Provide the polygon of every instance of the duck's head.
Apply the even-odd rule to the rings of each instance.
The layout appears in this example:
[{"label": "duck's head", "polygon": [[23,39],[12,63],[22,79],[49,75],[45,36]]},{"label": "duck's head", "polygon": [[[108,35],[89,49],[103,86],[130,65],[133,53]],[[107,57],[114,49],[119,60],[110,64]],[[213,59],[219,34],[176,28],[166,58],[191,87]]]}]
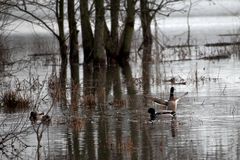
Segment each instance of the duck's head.
[{"label": "duck's head", "polygon": [[33,121],[37,119],[37,113],[32,111],[30,114],[30,118],[29,116],[30,120],[32,120]]},{"label": "duck's head", "polygon": [[175,91],[174,87],[171,87],[170,92],[170,99],[169,97],[170,100],[174,99],[174,89]]},{"label": "duck's head", "polygon": [[149,108],[148,111],[149,114],[150,112],[150,120],[151,122],[155,120],[156,118],[156,113],[154,108]]},{"label": "duck's head", "polygon": [[41,119],[44,114],[43,112],[37,113],[39,112],[32,111],[31,113],[30,111],[30,115],[29,119],[32,121],[36,121]]},{"label": "duck's head", "polygon": [[148,111],[148,113],[152,114],[151,115],[155,114],[155,109],[153,108],[149,108]]}]

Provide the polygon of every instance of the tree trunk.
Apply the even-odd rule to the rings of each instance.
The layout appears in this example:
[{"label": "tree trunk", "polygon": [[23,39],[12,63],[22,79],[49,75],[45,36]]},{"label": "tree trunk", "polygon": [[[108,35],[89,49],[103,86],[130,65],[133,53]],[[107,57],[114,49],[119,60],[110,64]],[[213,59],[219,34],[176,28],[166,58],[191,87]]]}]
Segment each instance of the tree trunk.
[{"label": "tree trunk", "polygon": [[122,63],[121,62],[121,66],[122,72],[125,82],[127,82],[126,87],[127,87],[127,91],[128,95],[133,96],[131,95],[135,95],[137,91],[136,92],[136,87],[133,76],[132,75],[132,70],[130,65],[129,62],[124,61],[126,62]]},{"label": "tree trunk", "polygon": [[64,109],[67,105],[66,92],[66,88],[67,70],[67,62],[68,64],[67,55],[67,51],[66,38],[64,32],[64,0],[57,0],[56,3],[56,15],[58,27],[59,36],[58,39],[60,50],[61,60],[60,77],[60,91],[61,101],[61,105]]},{"label": "tree trunk", "polygon": [[187,42],[189,55],[191,55],[191,49],[190,45],[191,41],[190,43],[191,37],[191,32],[190,19],[190,15],[192,7],[193,3],[192,5],[192,0],[190,0],[189,8],[187,14],[187,26],[188,30],[187,35]]},{"label": "tree trunk", "polygon": [[[149,61],[151,60],[151,56],[152,40],[151,25],[152,17],[150,15],[150,11],[148,3],[148,0],[140,0],[141,15],[140,19],[141,19],[142,30],[143,38],[143,51],[144,49],[143,56],[144,57],[143,60],[145,61]],[[145,51],[147,50],[148,52]]]},{"label": "tree trunk", "polygon": [[[151,86],[150,88],[151,84],[150,83],[151,79],[150,77],[151,73],[150,66],[151,64],[145,61],[144,62],[144,58],[147,58],[144,56],[148,55],[147,56],[150,54],[151,55],[151,54],[147,48],[144,48],[143,51],[142,69],[142,77],[143,87],[142,85],[143,89],[143,94],[146,95],[150,94],[151,93],[150,90]],[[151,52],[151,49],[150,51]]]},{"label": "tree trunk", "polygon": [[121,36],[121,43],[119,52],[118,59],[120,63],[124,61],[128,61],[130,54],[132,38],[134,30],[135,11],[135,1],[133,0],[127,0],[127,16],[125,22],[125,26],[123,32]]},{"label": "tree trunk", "polygon": [[60,90],[59,88],[60,95],[61,97],[60,98],[61,106],[64,110],[67,106],[67,102],[66,91],[66,87],[67,71],[67,64],[62,63],[61,66],[59,76]]},{"label": "tree trunk", "polygon": [[60,49],[61,61],[62,64],[67,65],[67,51],[66,40],[64,32],[64,0],[57,0],[56,3],[56,15],[58,27],[59,36],[58,39]]},{"label": "tree trunk", "polygon": [[106,108],[104,107],[106,104],[106,100],[105,102],[106,98],[106,66],[102,66],[101,68],[97,66],[98,67],[94,67],[93,77],[94,83],[95,93],[97,101],[97,106],[99,106],[101,108]]},{"label": "tree trunk", "polygon": [[108,59],[108,63],[115,63],[115,60],[118,54],[119,40],[118,32],[119,26],[119,14],[120,4],[120,0],[111,0],[110,4],[111,6],[110,15],[111,13],[111,32],[110,34],[111,40],[107,39],[107,42],[111,44],[110,47],[107,57]]},{"label": "tree trunk", "polygon": [[105,60],[106,56],[105,56],[104,39],[104,30],[105,32],[104,23],[104,1],[102,0],[99,0],[95,1],[96,14],[95,27],[95,31],[94,48],[94,64],[97,65],[105,65]]},{"label": "tree trunk", "polygon": [[107,88],[106,89],[106,97],[108,97],[112,90],[113,94],[113,106],[120,106],[124,105],[122,100],[121,79],[120,71],[120,67],[119,65],[115,65],[113,66],[109,66],[107,67],[106,84]]},{"label": "tree trunk", "polygon": [[68,17],[69,27],[69,31],[70,53],[70,58],[71,74],[71,78],[74,85],[79,83],[79,59],[78,42],[78,37],[77,24],[75,18],[75,6],[74,8],[75,1],[73,0],[68,0]]},{"label": "tree trunk", "polygon": [[83,48],[84,54],[84,63],[89,63],[93,58],[93,50],[94,42],[93,33],[90,22],[90,17],[88,9],[88,0],[80,0],[80,7],[81,21],[82,39]]}]

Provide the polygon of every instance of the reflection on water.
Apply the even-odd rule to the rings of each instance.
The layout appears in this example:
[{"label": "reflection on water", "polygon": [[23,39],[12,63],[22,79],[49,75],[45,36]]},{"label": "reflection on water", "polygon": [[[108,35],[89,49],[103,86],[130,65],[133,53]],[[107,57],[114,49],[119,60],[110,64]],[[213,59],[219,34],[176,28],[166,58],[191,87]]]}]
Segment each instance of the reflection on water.
[{"label": "reflection on water", "polygon": [[[240,62],[235,54],[230,59],[212,60],[194,59],[190,61],[171,61],[159,62],[155,60],[150,62],[125,64],[121,66],[108,66],[104,68],[94,68],[84,65],[80,65],[79,72],[80,83],[70,90],[71,82],[69,78],[69,67],[58,65],[58,57],[54,55],[39,55],[34,58],[28,54],[20,52],[23,57],[27,57],[28,65],[18,72],[12,72],[15,77],[6,77],[3,81],[13,84],[17,78],[20,85],[25,85],[34,100],[38,100],[38,110],[46,112],[53,103],[55,105],[49,114],[52,118],[51,124],[45,128],[39,143],[35,132],[28,118],[31,109],[12,113],[5,113],[1,109],[0,120],[0,141],[5,143],[0,143],[0,159],[7,159],[92,159],[116,159],[120,160],[131,159],[229,159],[239,159],[240,132],[239,127],[240,114],[239,110]],[[152,124],[148,123],[149,117],[147,111],[148,107],[154,107],[157,111],[161,107],[145,99],[143,95],[149,94],[166,99],[169,97],[169,90],[172,85],[176,88],[176,97],[188,91],[190,93],[179,102],[176,118],[164,116]],[[178,81],[184,80],[187,85],[175,84],[168,80],[174,77]],[[2,85],[0,89],[5,90],[10,87],[14,88],[14,85]],[[17,68],[19,64],[14,64],[11,69]],[[2,70],[7,70],[11,67],[8,66]]]},{"label": "reflection on water", "polygon": [[[238,122],[240,119],[238,94],[239,82],[239,71],[240,62],[233,59],[228,60],[212,61],[200,60],[197,66],[191,61],[174,62],[160,64],[161,77],[162,83],[158,83],[152,73],[155,68],[154,64],[144,66],[143,77],[141,81],[133,74],[137,71],[127,65],[123,68],[118,67],[108,68],[100,72],[96,69],[83,66],[83,87],[78,92],[83,97],[91,94],[95,103],[91,105],[82,103],[82,99],[80,98],[80,105],[76,105],[77,102],[70,101],[75,105],[70,107],[74,107],[74,114],[70,117],[63,112],[63,106],[57,104],[52,111],[52,124],[44,131],[41,143],[41,147],[38,147],[37,139],[27,118],[25,120],[30,128],[26,137],[20,137],[23,142],[27,144],[26,148],[20,152],[18,156],[27,159],[63,159],[170,159],[238,159],[239,151],[239,127]],[[142,93],[146,93],[167,98],[170,86],[169,82],[164,82],[165,77],[169,77],[173,76],[180,76],[187,81],[187,85],[179,85],[175,86],[177,95],[181,95],[184,91],[189,91],[189,95],[180,101],[176,118],[168,117],[162,117],[153,124],[148,123],[149,116],[146,109],[151,106],[157,109],[161,108],[157,105],[144,99]],[[195,84],[195,70],[197,70],[199,81],[197,90]],[[7,159],[7,154],[5,151],[1,153],[1,159]],[[127,103],[120,106],[121,100]],[[2,113],[1,118],[3,120],[6,114]],[[199,79],[205,75],[205,79]],[[69,110],[66,105],[65,109]]]}]

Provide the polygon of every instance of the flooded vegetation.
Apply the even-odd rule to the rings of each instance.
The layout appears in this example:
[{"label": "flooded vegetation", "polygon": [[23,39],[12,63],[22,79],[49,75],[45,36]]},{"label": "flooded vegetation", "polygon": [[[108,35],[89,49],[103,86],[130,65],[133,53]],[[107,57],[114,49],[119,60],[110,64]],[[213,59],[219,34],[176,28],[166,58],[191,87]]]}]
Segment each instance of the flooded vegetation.
[{"label": "flooded vegetation", "polygon": [[[41,43],[47,50],[37,50],[37,53],[29,48],[25,51],[20,52],[13,49],[9,50],[8,56],[12,57],[16,52],[23,57],[20,62],[11,58],[2,69],[1,84],[1,159],[11,158],[36,159],[157,159],[238,159],[239,128],[237,123],[240,119],[239,112],[239,79],[240,63],[238,54],[233,53],[234,47],[225,48],[223,53],[230,54],[228,58],[199,58],[203,55],[191,56],[191,60],[181,55],[183,51],[187,53],[188,48],[173,48],[177,52],[163,61],[159,61],[155,58],[150,62],[132,61],[130,65],[121,66],[109,66],[100,71],[90,66],[80,65],[80,85],[70,89],[70,80],[67,80],[65,88],[60,88],[59,83],[62,69],[54,50],[48,51],[48,43]],[[148,107],[152,107],[160,112],[161,106],[145,98],[144,95],[150,95],[168,100],[170,86],[175,86],[177,96],[181,96],[185,91],[190,93],[179,101],[176,117],[166,116],[161,116],[153,123],[149,123]],[[34,110],[46,113],[51,117],[51,122],[47,124],[40,122],[32,123],[29,118],[30,114]],[[221,50],[221,47],[210,49],[209,56],[216,50]]]},{"label": "flooded vegetation", "polygon": [[[199,21],[204,17],[196,17],[194,10],[189,27],[186,23],[186,18],[175,16],[167,18],[160,18],[152,27],[152,37],[143,41],[142,30],[134,29],[131,50],[127,61],[117,55],[110,55],[119,49],[113,47],[111,51],[107,50],[109,55],[105,57],[107,65],[102,65],[103,59],[90,55],[86,60],[85,43],[72,47],[70,38],[68,48],[61,48],[60,40],[50,34],[42,33],[14,33],[0,39],[0,89],[0,159],[81,159],[100,160],[115,159],[119,160],[132,159],[177,159],[181,160],[200,159],[240,159],[240,131],[239,127],[240,115],[239,89],[240,85],[240,59],[239,36],[238,31],[240,24],[235,22],[235,16],[213,16],[207,17],[205,23]],[[169,103],[172,99],[175,104],[175,97],[181,97],[176,106]],[[77,41],[75,35],[72,40],[75,42],[83,40],[79,36]],[[63,60],[65,50],[69,59]],[[117,44],[119,37],[111,40]],[[145,25],[145,37],[149,36]],[[93,58],[92,62],[98,65],[92,65],[89,58]],[[73,23],[71,30],[76,33]],[[75,52],[79,48],[77,59]],[[125,51],[122,47],[121,54]]]}]

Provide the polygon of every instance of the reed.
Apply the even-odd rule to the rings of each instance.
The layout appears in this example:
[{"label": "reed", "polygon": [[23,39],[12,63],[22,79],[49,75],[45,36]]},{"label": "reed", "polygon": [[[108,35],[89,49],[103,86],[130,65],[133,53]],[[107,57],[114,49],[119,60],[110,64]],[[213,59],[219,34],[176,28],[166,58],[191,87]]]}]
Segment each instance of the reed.
[{"label": "reed", "polygon": [[12,90],[7,90],[9,91],[4,92],[1,100],[2,102],[3,107],[6,109],[10,111],[13,111],[17,109],[27,109],[29,108],[31,103],[31,99],[29,97],[21,95],[21,94],[16,91]]},{"label": "reed", "polygon": [[90,95],[85,95],[81,97],[82,99],[82,103],[83,105],[91,107],[96,105],[96,103],[95,96],[92,94],[88,94]]}]

